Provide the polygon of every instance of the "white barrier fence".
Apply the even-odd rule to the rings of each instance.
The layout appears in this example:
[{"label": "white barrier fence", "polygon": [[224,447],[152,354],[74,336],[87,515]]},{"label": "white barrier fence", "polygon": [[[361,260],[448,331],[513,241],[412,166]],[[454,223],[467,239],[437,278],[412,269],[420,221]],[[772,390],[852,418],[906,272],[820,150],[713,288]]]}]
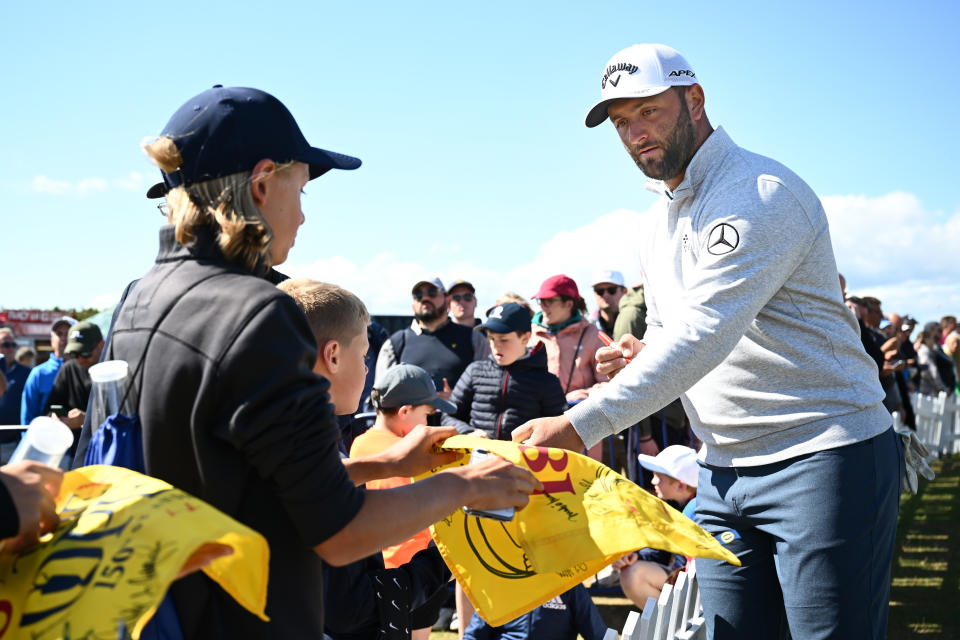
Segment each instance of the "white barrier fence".
[{"label": "white barrier fence", "polygon": [[[941,392],[938,396],[928,396],[917,393],[911,394],[911,402],[915,415],[918,437],[931,453],[937,456],[960,453],[960,398],[954,393]],[[894,412],[895,427],[902,426],[901,416]]]},{"label": "white barrier fence", "polygon": [[620,635],[613,628],[608,630],[603,640],[706,640],[706,629],[696,577],[695,566],[690,566],[687,571],[680,572],[674,585],[665,585],[658,599],[648,598],[642,613],[635,611],[630,612]]}]

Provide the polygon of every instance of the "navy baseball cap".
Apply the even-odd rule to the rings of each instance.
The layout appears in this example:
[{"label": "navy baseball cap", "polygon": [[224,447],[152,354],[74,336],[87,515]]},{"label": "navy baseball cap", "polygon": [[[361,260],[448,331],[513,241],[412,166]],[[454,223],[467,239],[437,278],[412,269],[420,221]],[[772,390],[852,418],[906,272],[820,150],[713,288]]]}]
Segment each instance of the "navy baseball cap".
[{"label": "navy baseball cap", "polygon": [[[331,169],[356,169],[362,164],[358,158],[313,147],[305,139],[291,113],[279,100],[266,92],[251,88],[215,86],[185,102],[173,115],[160,134],[174,142],[184,162],[173,174],[162,173],[166,189],[188,185],[252,169],[260,160],[268,158],[277,162],[299,161],[308,164],[310,180],[318,177]],[[163,195],[158,185],[154,185],[159,193],[152,197]]]},{"label": "navy baseball cap", "polygon": [[531,318],[528,310],[517,302],[508,302],[494,307],[488,312],[487,318],[477,329],[485,332],[489,330],[495,333],[508,333],[512,332],[525,333],[531,331]]},{"label": "navy baseball cap", "polygon": [[429,404],[439,410],[451,414],[456,413],[457,409],[456,405],[440,397],[430,373],[418,366],[404,363],[393,366],[384,373],[380,379],[375,382],[373,389],[374,404],[378,408],[397,408],[407,405]]}]

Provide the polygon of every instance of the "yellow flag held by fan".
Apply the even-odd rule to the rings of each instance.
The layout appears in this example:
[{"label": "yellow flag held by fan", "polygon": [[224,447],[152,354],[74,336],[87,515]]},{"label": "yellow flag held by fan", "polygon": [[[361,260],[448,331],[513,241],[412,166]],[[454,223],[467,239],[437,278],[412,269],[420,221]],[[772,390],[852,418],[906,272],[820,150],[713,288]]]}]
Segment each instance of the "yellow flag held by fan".
[{"label": "yellow flag held by fan", "polygon": [[[530,470],[544,484],[544,492],[532,495],[529,504],[508,523],[469,515],[460,510],[431,527],[433,537],[446,562],[481,617],[495,627],[521,615],[569,589],[623,555],[640,548],[651,547],[689,556],[719,559],[740,566],[736,556],[688,518],[632,482],[593,459],[562,449],[528,446],[470,436],[455,436],[445,441],[441,448],[468,452],[478,448],[490,451]],[[467,457],[454,465],[466,464]]]},{"label": "yellow flag held by fan", "polygon": [[66,473],[56,502],[61,524],[32,549],[0,555],[0,638],[31,638],[37,640],[68,638],[116,638],[122,626],[137,639],[182,567],[196,550],[209,542],[230,546],[234,553],[214,560],[202,570],[247,609],[264,620],[268,577],[269,548],[263,536],[207,504],[161,481],[121,467],[94,465]]}]

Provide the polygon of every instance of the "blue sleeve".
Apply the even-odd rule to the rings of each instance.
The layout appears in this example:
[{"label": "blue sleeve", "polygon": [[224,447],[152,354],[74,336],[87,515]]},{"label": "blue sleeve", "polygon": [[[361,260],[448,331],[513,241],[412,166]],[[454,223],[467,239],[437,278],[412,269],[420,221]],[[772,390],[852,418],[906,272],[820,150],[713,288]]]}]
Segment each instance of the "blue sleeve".
[{"label": "blue sleeve", "polygon": [[21,399],[20,416],[22,425],[28,425],[33,419],[41,414],[45,400],[39,389],[39,373],[35,367],[29,374],[25,383]]},{"label": "blue sleeve", "polygon": [[573,626],[584,640],[602,640],[608,628],[601,617],[586,588],[578,584],[574,589],[568,592],[570,599],[568,606],[573,618]]},{"label": "blue sleeve", "polygon": [[687,517],[691,520],[696,521],[695,515],[696,507],[696,496],[694,496],[684,507],[682,511],[683,515]]}]

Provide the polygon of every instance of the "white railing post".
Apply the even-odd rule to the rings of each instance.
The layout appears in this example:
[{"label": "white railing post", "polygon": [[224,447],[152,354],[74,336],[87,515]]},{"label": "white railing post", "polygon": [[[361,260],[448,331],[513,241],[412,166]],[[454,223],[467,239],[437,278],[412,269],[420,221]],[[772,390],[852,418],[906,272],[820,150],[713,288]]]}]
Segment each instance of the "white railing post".
[{"label": "white railing post", "polygon": [[[648,598],[642,612],[630,611],[622,631],[621,640],[706,640],[706,626],[700,602],[699,588],[696,577],[695,565],[691,565],[688,571],[679,574],[675,585],[664,585],[659,599]],[[609,630],[602,640],[614,640],[613,630]]]},{"label": "white railing post", "polygon": [[640,640],[641,622],[641,614],[635,610],[629,612],[628,616],[623,629],[621,637],[621,640]]},{"label": "white railing post", "polygon": [[640,617],[639,628],[631,640],[652,640],[659,612],[657,606],[657,600],[649,596],[646,602]]},{"label": "white railing post", "polygon": [[677,576],[676,582],[674,584],[668,620],[667,632],[666,637],[671,639],[675,637],[677,633],[683,631],[686,625],[684,617],[684,606],[689,587],[686,573],[682,571]]}]

